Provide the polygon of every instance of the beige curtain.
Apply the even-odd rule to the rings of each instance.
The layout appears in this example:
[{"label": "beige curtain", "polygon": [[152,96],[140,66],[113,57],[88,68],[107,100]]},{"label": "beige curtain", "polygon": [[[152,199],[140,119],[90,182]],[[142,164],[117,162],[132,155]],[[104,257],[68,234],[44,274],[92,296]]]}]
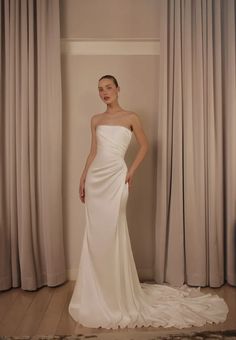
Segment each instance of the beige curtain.
[{"label": "beige curtain", "polygon": [[204,286],[219,287],[226,281],[232,285],[236,285],[236,67],[235,50],[236,52],[235,21],[236,5],[234,0],[166,0],[161,2],[162,10],[161,37],[160,107],[158,115],[157,193],[156,228],[155,280],[160,283],[167,282],[177,286],[185,283],[195,286]]},{"label": "beige curtain", "polygon": [[0,107],[1,111],[0,132],[0,226],[1,230],[0,245],[0,291],[19,286],[26,290],[34,290],[44,285],[53,286],[61,284],[66,280],[62,222],[62,165],[62,121],[61,96],[60,41],[59,10],[59,0],[2,0],[0,4],[0,34],[1,38],[0,67]]}]

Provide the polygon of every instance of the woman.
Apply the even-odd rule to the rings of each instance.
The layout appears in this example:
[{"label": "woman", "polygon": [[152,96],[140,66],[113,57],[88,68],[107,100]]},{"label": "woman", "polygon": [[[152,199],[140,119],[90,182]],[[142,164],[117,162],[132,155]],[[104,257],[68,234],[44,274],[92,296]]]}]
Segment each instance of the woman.
[{"label": "woman", "polygon": [[[206,323],[223,322],[226,318],[229,309],[223,299],[215,295],[201,293],[199,288],[189,288],[186,284],[179,288],[174,288],[167,285],[140,283],[138,278],[130,242],[126,217],[126,205],[134,174],[140,164],[143,160],[148,150],[148,142],[142,127],[141,121],[136,113],[126,111],[119,106],[118,99],[120,88],[116,79],[110,75],[106,75],[99,79],[98,87],[100,97],[108,107],[105,112],[93,116],[91,120],[91,128],[92,136],[91,149],[80,180],[80,200],[85,203],[86,223],[78,275],[72,297],[69,306],[69,312],[74,320],[87,327],[117,328],[150,326],[157,327],[173,327],[181,328],[193,326],[201,326]],[[139,150],[131,166],[127,169],[124,157],[131,140],[133,132],[140,146]]]},{"label": "woman", "polygon": [[121,108],[118,102],[118,95],[120,88],[117,81],[113,76],[108,75],[102,77],[99,82],[98,88],[100,97],[104,102],[107,106],[107,110],[103,113],[98,114],[93,116],[91,120],[91,126],[92,138],[91,149],[83,172],[81,177],[80,184],[80,197],[83,203],[85,202],[85,182],[86,176],[88,169],[94,158],[96,154],[96,126],[103,124],[114,124],[124,126],[133,131],[140,145],[140,148],[135,160],[129,170],[126,178],[125,182],[127,182],[130,189],[133,177],[135,171],[144,158],[148,148],[148,142],[143,130],[140,120],[137,114],[132,112],[128,112]]}]

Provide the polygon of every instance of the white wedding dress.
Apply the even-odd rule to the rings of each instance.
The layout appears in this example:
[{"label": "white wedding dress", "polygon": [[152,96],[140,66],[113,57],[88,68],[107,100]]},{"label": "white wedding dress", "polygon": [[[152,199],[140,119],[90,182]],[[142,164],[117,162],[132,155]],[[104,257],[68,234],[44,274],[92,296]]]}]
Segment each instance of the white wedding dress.
[{"label": "white wedding dress", "polygon": [[101,327],[109,329],[142,327],[143,326],[183,328],[193,326],[201,326],[207,323],[217,323],[222,322],[226,319],[228,311],[227,305],[223,299],[216,295],[200,293],[200,288],[191,288],[186,285],[178,288],[162,284],[148,284],[139,282],[131,247],[126,217],[126,205],[129,192],[128,185],[125,181],[127,168],[124,157],[131,140],[132,132],[126,127],[119,125],[98,125],[96,129],[97,143],[97,153],[88,170],[85,185],[85,201],[86,223],[78,275],[69,307],[69,312],[73,319],[84,326],[95,328]]}]

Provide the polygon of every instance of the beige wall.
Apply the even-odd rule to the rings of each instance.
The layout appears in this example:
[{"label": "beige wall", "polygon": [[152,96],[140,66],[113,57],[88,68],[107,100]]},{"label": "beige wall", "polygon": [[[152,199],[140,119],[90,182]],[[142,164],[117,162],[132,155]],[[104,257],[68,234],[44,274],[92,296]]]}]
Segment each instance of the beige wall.
[{"label": "beige wall", "polygon": [[130,38],[135,39],[159,39],[159,4],[160,0],[60,0],[61,24],[61,38],[81,38],[85,39],[89,38],[110,39]]},{"label": "beige wall", "polygon": [[[90,118],[94,113],[103,112],[106,108],[98,96],[97,87],[98,78],[107,73],[115,75],[120,83],[121,90],[119,100],[121,106],[126,109],[137,112],[140,116],[145,130],[150,142],[150,150],[144,161],[136,172],[127,207],[127,216],[132,247],[140,279],[148,279],[152,278],[154,247],[153,241],[155,209],[155,168],[156,142],[156,121],[158,101],[159,54],[147,47],[143,41],[147,39],[155,41],[158,39],[158,1],[135,0],[123,1],[112,1],[98,0],[88,1],[62,0],[61,5],[62,68],[63,100],[63,197],[65,237],[68,273],[70,279],[75,279],[77,274],[85,222],[84,206],[79,199],[79,181],[90,147]],[[103,40],[131,39],[130,44],[130,54],[122,53],[122,40],[117,47],[121,52],[116,55],[112,55],[107,51],[97,56],[95,48],[87,54],[80,50],[80,39],[87,39],[93,42],[93,38],[100,41],[103,47]],[[125,158],[128,165],[133,161],[138,146],[134,134]],[[132,40],[141,41],[141,52],[134,50],[132,55]],[[92,10],[101,15],[97,17],[89,16]],[[137,25],[137,18],[141,18],[141,24]],[[117,26],[118,20],[122,23],[122,27]],[[118,18],[113,14],[117,12]],[[70,42],[71,37],[75,42]]]}]

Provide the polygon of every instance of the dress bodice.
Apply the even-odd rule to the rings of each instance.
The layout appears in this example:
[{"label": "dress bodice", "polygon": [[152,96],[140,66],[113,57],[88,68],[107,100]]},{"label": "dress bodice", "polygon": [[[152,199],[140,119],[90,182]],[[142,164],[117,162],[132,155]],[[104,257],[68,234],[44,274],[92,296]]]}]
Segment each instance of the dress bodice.
[{"label": "dress bodice", "polygon": [[121,156],[123,159],[130,143],[132,135],[132,131],[126,127],[121,125],[97,125],[96,129],[97,143],[97,154],[105,152],[107,152],[120,156]]}]

